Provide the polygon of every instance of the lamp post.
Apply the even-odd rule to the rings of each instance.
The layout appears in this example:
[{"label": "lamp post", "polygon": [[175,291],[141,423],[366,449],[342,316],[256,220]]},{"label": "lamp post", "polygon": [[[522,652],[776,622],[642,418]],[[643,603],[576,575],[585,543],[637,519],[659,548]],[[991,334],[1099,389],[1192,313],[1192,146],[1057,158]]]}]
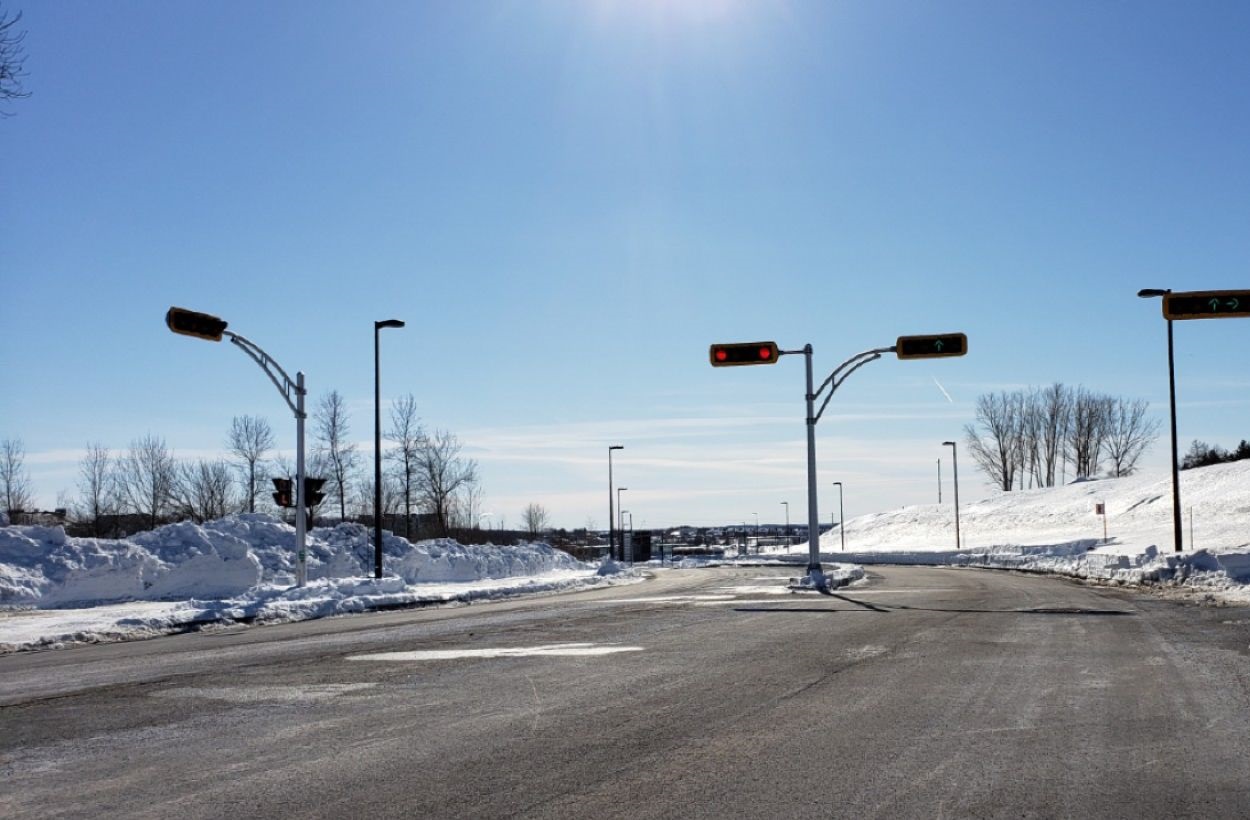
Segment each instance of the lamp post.
[{"label": "lamp post", "polygon": [[610,445],[608,449],[609,477],[609,557],[615,560],[616,554],[615,531],[615,516],[613,504],[612,454],[613,451],[624,449],[623,445]]},{"label": "lamp post", "polygon": [[941,468],[941,460],[939,457],[937,460],[938,494],[938,500],[939,506],[942,502],[942,491]]},{"label": "lamp post", "polygon": [[759,520],[757,512],[753,512],[755,529],[756,549],[757,554],[760,554],[759,527]]},{"label": "lamp post", "polygon": [[628,487],[618,487],[616,491],[616,498],[617,520],[616,524],[619,540],[619,560],[623,562],[625,559],[625,544],[623,518],[620,495],[622,491],[627,491]]},{"label": "lamp post", "polygon": [[943,445],[952,447],[952,463],[954,478],[954,491],[955,517],[957,550],[962,548],[961,545],[959,513],[958,479],[956,442],[952,441],[945,441]]},{"label": "lamp post", "polygon": [[[618,487],[616,490],[617,516],[618,514],[617,525],[618,532],[624,532],[624,520],[623,516],[625,511],[621,509],[621,501],[620,494],[625,491],[628,491],[629,487]],[[623,540],[621,544],[623,551]]]},{"label": "lamp post", "polygon": [[[1183,548],[1181,504],[1179,489],[1178,462],[1179,464],[1177,429],[1176,396],[1173,333],[1173,320],[1169,318],[1167,322],[1169,384],[1170,404],[1171,462],[1173,501],[1174,547],[1175,552],[1181,552]],[[1142,298],[1163,297],[1171,293],[1171,289],[1141,289],[1137,295]]]},{"label": "lamp post", "polygon": [[375,556],[374,577],[378,579],[382,578],[382,503],[380,405],[380,372],[379,337],[381,328],[402,328],[406,324],[401,320],[392,319],[374,322],[375,376],[375,438],[374,445],[375,476],[374,538]]},{"label": "lamp post", "polygon": [[785,533],[787,552],[790,545],[789,539],[790,535],[789,510],[789,501],[784,501],[780,503],[785,506]]},{"label": "lamp post", "polygon": [[843,512],[843,486],[841,481],[832,483],[838,487],[839,495],[839,529],[841,537],[841,549],[845,552],[844,510]]}]

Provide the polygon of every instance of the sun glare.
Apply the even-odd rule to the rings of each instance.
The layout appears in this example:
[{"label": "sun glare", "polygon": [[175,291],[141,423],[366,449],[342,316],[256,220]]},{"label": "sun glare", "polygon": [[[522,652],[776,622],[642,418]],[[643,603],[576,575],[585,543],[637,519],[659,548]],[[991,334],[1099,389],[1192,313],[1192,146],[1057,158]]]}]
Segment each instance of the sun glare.
[{"label": "sun glare", "polygon": [[624,19],[635,20],[643,19],[652,24],[667,26],[700,25],[724,22],[733,18],[747,6],[747,0],[599,0],[596,4],[596,17],[605,22]]}]

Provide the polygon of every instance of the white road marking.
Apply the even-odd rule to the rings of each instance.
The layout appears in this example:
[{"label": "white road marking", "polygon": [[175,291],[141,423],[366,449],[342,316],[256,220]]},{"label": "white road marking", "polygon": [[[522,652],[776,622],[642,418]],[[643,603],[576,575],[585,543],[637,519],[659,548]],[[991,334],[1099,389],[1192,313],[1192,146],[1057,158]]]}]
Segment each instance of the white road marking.
[{"label": "white road marking", "polygon": [[349,656],[347,660],[362,661],[385,661],[394,662],[517,657],[550,657],[599,656],[625,652],[643,651],[643,647],[631,646],[599,646],[589,643],[568,643],[526,647],[508,647],[476,649],[420,650],[377,653]]}]

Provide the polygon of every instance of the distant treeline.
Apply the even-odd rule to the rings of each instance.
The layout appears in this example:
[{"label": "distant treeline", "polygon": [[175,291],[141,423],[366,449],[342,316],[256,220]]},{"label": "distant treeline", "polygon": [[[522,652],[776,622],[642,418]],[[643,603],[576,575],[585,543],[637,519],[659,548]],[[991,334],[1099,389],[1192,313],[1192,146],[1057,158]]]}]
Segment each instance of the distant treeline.
[{"label": "distant treeline", "polygon": [[1250,442],[1243,439],[1235,450],[1228,451],[1218,445],[1211,446],[1199,440],[1193,441],[1180,466],[1182,470],[1242,460],[1250,458]]}]

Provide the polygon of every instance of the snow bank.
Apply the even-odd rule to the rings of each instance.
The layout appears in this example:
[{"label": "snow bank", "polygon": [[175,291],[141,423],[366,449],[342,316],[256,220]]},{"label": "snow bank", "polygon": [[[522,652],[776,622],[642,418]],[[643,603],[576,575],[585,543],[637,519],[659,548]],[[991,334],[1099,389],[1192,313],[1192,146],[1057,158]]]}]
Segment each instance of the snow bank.
[{"label": "snow bank", "polygon": [[[61,527],[0,526],[0,606],[46,608],[120,601],[236,598],[265,586],[289,586],[295,570],[295,533],[292,527],[266,514],[242,514],[198,525],[186,522],[166,526],[125,539],[70,538]],[[408,585],[466,582],[565,572],[593,573],[593,568],[545,544],[465,546],[446,539],[414,543],[387,533],[383,538],[384,568],[397,593]],[[335,527],[312,529],[307,540],[309,579],[347,580],[348,585],[371,574],[374,555],[367,528],[358,524],[341,524]],[[345,599],[353,597],[345,587],[335,597]]]}]

